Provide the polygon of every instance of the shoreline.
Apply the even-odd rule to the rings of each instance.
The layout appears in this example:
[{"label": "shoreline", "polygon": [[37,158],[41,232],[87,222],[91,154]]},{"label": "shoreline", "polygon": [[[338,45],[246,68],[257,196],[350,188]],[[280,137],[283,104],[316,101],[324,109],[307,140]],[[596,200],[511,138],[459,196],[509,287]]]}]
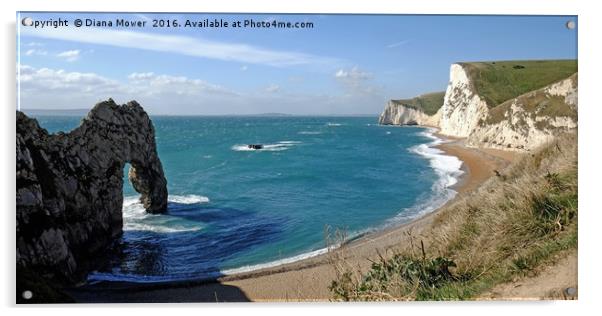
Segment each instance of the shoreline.
[{"label": "shoreline", "polygon": [[[67,290],[77,301],[88,302],[163,302],[184,301],[189,302],[208,301],[326,301],[331,297],[327,287],[336,276],[332,264],[332,253],[328,251],[307,258],[248,271],[225,275],[216,279],[173,281],[154,283],[116,282],[101,282]],[[457,192],[455,196],[434,210],[404,223],[367,233],[348,242],[341,248],[345,253],[345,257],[353,266],[363,270],[367,268],[371,263],[368,259],[388,252],[406,239],[408,234],[416,234],[429,227],[435,217],[449,205],[462,198],[477,188],[485,181],[493,175],[493,170],[504,168],[510,161],[513,155],[506,153],[498,155],[492,152],[466,147],[462,139],[455,139],[433,132],[432,135],[444,142],[431,147],[443,151],[444,155],[457,157],[461,161],[463,174],[458,178],[458,182],[449,187]]]}]

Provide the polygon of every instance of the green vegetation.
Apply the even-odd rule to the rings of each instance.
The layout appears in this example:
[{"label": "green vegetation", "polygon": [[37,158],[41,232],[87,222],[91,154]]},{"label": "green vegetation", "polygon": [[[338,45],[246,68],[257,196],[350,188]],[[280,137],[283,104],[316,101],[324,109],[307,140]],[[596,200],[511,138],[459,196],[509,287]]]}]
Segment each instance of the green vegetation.
[{"label": "green vegetation", "polygon": [[568,134],[554,142],[514,163],[487,182],[475,193],[443,209],[434,219],[432,225],[416,236],[408,232],[407,240],[401,242],[390,257],[380,256],[367,271],[361,271],[339,262],[335,266],[338,275],[329,287],[335,300],[461,300],[474,298],[498,284],[511,281],[517,277],[535,275],[542,267],[553,263],[561,253],[577,248],[577,134]]},{"label": "green vegetation", "polygon": [[445,90],[440,92],[436,92],[424,94],[410,99],[392,100],[394,103],[406,106],[412,108],[421,110],[428,115],[434,115],[439,109],[443,104],[445,94]]},{"label": "green vegetation", "polygon": [[577,60],[540,60],[538,61],[507,61],[485,62],[469,62],[461,63],[467,71],[470,78],[472,78],[477,92],[487,103],[491,108],[501,104],[505,101],[512,99],[530,91],[532,91],[566,78],[577,72]]},{"label": "green vegetation", "polygon": [[[517,98],[517,104],[525,111],[533,116],[546,116],[551,118],[563,116],[572,118],[573,120],[577,121],[577,109],[567,104],[564,97],[546,94],[542,89],[531,93],[524,94]],[[495,124],[505,119],[505,114],[510,108],[514,102],[514,99],[503,103],[494,108],[490,109],[486,122],[489,124]],[[576,74],[570,77],[573,81],[573,84],[576,84],[577,76]]]}]

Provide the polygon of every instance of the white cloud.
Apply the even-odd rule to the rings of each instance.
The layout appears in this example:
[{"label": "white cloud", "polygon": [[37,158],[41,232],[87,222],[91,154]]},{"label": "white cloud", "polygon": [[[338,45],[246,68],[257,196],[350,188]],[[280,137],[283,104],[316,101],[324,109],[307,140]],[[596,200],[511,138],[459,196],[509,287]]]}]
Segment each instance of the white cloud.
[{"label": "white cloud", "polygon": [[146,72],[132,73],[121,81],[112,79],[93,73],[71,72],[60,69],[36,68],[26,65],[20,65],[20,71],[19,84],[21,92],[21,107],[26,108],[85,108],[110,97],[125,103],[130,100],[137,100],[155,110],[160,112],[167,113],[180,107],[180,114],[186,108],[196,107],[209,104],[215,104],[218,99],[222,101],[240,97],[236,93],[218,85],[199,79]]},{"label": "white cloud", "polygon": [[348,70],[344,69],[340,69],[335,73],[335,77],[338,79],[342,80],[359,81],[365,80],[371,78],[371,74],[360,70],[357,66],[354,66],[354,67]]},{"label": "white cloud", "polygon": [[188,78],[184,76],[158,75],[150,71],[145,73],[133,73],[128,76],[130,90],[136,94],[141,95],[167,95],[172,94],[179,95],[198,96],[204,94],[236,95],[236,93],[218,85],[212,84],[202,80]]},{"label": "white cloud", "polygon": [[269,93],[274,93],[279,91],[280,90],[280,86],[275,84],[270,84],[269,86],[265,88],[265,91]]},{"label": "white cloud", "polygon": [[47,51],[39,49],[28,49],[25,53],[26,56],[30,56],[37,55],[43,56],[47,55]]},{"label": "white cloud", "polygon": [[67,50],[69,51],[64,51],[57,54],[56,56],[65,60],[69,62],[73,62],[79,59],[80,57],[80,50]]},{"label": "white cloud", "polygon": [[244,65],[240,67],[240,70],[243,71],[247,71],[248,70],[248,66]]},{"label": "white cloud", "polygon": [[335,79],[347,90],[349,94],[369,94],[374,93],[376,89],[369,83],[372,78],[372,74],[361,70],[356,66],[355,66],[350,69],[339,69],[334,75]]},{"label": "white cloud", "polygon": [[88,96],[99,95],[109,93],[109,94],[124,91],[118,82],[98,75],[93,73],[69,72],[62,70],[57,70],[46,68],[36,68],[22,64],[20,67],[20,84],[22,96],[33,95],[44,95],[52,99],[52,95],[79,96],[83,95]]},{"label": "white cloud", "polygon": [[[380,111],[385,100],[377,94],[360,93],[365,87],[345,94],[335,92],[319,94],[313,93],[302,93],[285,90],[275,84],[247,93],[242,93],[220,85],[196,78],[149,72],[135,72],[119,80],[88,72],[73,72],[60,69],[37,68],[22,64],[19,68],[20,105],[21,109],[74,109],[89,108],[99,101],[112,98],[121,104],[136,99],[150,114],[249,114],[274,112],[300,114],[333,114],[376,113]],[[343,70],[341,76],[366,78],[361,70]]]},{"label": "white cloud", "polygon": [[157,34],[129,31],[94,28],[84,30],[67,27],[58,29],[48,28],[38,29],[26,28],[22,30],[23,35],[35,37],[105,45],[172,53],[198,57],[245,63],[258,64],[280,67],[307,65],[316,65],[320,66],[341,64],[343,62],[338,59],[290,51],[279,51],[246,44],[215,41],[202,38],[177,35]]},{"label": "white cloud", "polygon": [[406,44],[410,41],[408,40],[405,40],[401,41],[393,43],[386,45],[387,48],[394,48],[405,45]]}]

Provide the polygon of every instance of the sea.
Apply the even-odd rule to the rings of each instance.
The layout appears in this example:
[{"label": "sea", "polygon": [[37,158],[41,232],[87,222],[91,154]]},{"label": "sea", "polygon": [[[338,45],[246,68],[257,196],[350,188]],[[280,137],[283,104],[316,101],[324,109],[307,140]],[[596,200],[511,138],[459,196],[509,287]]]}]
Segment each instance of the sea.
[{"label": "sea", "polygon": [[[435,136],[432,129],[420,127],[381,126],[377,124],[377,117],[243,116],[153,116],[158,150],[168,183],[168,211],[164,214],[147,214],[144,210],[124,171],[123,235],[120,241],[119,251],[104,269],[92,272],[87,279],[92,283],[102,281],[156,282],[212,278],[279,265],[322,254],[341,244],[340,235],[350,240],[410,221],[440,207],[455,196],[454,186],[463,172],[459,158],[446,155],[434,146],[445,142]],[[36,116],[41,126],[52,133],[60,131],[68,132],[79,124],[81,116]],[[250,149],[247,144],[263,144],[261,150]]]}]

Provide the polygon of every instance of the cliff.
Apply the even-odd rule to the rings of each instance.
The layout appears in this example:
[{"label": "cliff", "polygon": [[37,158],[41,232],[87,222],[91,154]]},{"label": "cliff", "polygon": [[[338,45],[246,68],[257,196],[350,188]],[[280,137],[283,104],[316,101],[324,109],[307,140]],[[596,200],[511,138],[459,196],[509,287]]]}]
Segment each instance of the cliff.
[{"label": "cliff", "polygon": [[413,107],[390,100],[388,103],[383,112],[379,118],[379,124],[386,125],[414,125],[433,126],[437,126],[439,118],[438,115],[431,116],[423,112],[421,109]]},{"label": "cliff", "polygon": [[99,263],[102,253],[109,250],[122,233],[123,169],[126,163],[131,163],[129,178],[148,212],[157,213],[165,211],[167,206],[167,194],[166,181],[156,147],[153,124],[143,108],[135,101],[119,106],[112,99],[96,104],[76,129],[68,133],[50,134],[35,121],[21,112],[16,112],[16,162],[17,268],[35,272],[41,277],[63,283],[77,282]]},{"label": "cliff", "polygon": [[439,128],[441,134],[455,137],[466,138],[467,146],[493,148],[518,151],[530,151],[549,141],[560,133],[571,132],[577,128],[577,63],[573,60],[560,60],[558,61],[513,61],[452,64],[450,68],[450,79],[442,102],[437,112],[431,115],[410,106],[389,102],[378,120],[382,124],[435,126]]},{"label": "cliff", "polygon": [[410,99],[394,100],[389,101],[385,109],[379,118],[379,124],[388,125],[414,125],[437,126],[439,119],[438,111],[442,104],[445,92],[437,92],[425,94]]},{"label": "cliff", "polygon": [[531,151],[564,133],[576,131],[577,127],[577,114],[578,100],[577,73],[566,79],[507,101],[487,112],[471,132],[467,139],[467,145],[475,147],[483,147],[519,151]]},{"label": "cliff", "polygon": [[471,81],[463,66],[459,64],[452,64],[450,68],[450,80],[446,92],[443,104],[440,110],[440,117],[439,126],[441,134],[457,137],[468,137],[482,118],[487,114],[488,108],[487,103],[477,94]]}]

